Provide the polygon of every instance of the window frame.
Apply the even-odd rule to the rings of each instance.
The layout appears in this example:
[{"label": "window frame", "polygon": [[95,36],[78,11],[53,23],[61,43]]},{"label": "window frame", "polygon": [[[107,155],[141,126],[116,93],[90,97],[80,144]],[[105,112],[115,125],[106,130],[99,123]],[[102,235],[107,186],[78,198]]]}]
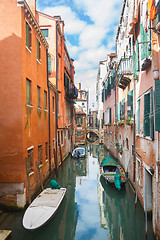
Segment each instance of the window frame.
[{"label": "window frame", "polygon": [[[30,81],[27,77],[26,79],[26,105],[31,105],[32,101],[31,87],[31,79]],[[28,93],[28,89],[29,91],[29,96]]]},{"label": "window frame", "polygon": [[26,21],[26,48],[31,51],[32,47],[32,29],[29,23]]}]

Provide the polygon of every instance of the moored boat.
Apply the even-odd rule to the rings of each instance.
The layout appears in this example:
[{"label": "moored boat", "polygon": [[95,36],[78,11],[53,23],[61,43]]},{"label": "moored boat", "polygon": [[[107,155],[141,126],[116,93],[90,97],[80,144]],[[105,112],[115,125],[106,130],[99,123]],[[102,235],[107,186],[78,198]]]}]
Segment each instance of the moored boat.
[{"label": "moored boat", "polygon": [[77,147],[79,148],[75,148],[72,153],[72,157],[77,158],[84,158],[86,155],[86,149],[81,147]]},{"label": "moored boat", "polygon": [[64,197],[66,192],[66,188],[62,188],[56,189],[47,188],[43,190],[37,197],[29,206],[25,212],[23,219],[23,227],[29,230],[34,230],[43,226],[44,225],[54,216],[58,209]]},{"label": "moored boat", "polygon": [[124,171],[122,167],[115,162],[112,158],[106,157],[102,162],[100,165],[100,170],[101,174],[104,178],[106,182],[111,184],[119,190],[120,190],[123,185],[125,184],[126,180],[125,172]]}]

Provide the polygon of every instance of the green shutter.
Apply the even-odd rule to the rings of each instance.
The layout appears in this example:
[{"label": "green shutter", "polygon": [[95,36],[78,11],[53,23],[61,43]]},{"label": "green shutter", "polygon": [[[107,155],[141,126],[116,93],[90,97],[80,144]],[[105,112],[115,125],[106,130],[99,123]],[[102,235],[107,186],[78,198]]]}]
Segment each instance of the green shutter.
[{"label": "green shutter", "polygon": [[29,49],[29,27],[27,21],[26,24],[26,45]]},{"label": "green shutter", "polygon": [[138,134],[140,134],[140,98],[138,101]]},{"label": "green shutter", "polygon": [[77,117],[75,117],[75,122],[77,126]]},{"label": "green shutter", "polygon": [[133,119],[133,89],[132,91],[128,91],[127,94],[127,107],[131,108],[130,109],[129,111],[127,108],[127,118],[129,119]]},{"label": "green shutter", "polygon": [[81,118],[81,125],[83,122],[83,118]]},{"label": "green shutter", "polygon": [[153,96],[153,89],[151,89],[150,94],[150,135],[151,139],[154,139],[154,111]]},{"label": "green shutter", "polygon": [[111,125],[111,107],[109,110],[109,122]]},{"label": "green shutter", "polygon": [[102,89],[102,102],[104,102],[104,89]]},{"label": "green shutter", "polygon": [[139,71],[139,46],[138,41],[137,39],[135,46],[135,50],[133,50],[133,74],[135,80],[137,77],[137,71]]},{"label": "green shutter", "polygon": [[144,97],[144,122],[143,120],[144,124],[144,136],[150,136],[150,94],[145,94]]},{"label": "green shutter", "polygon": [[47,93],[48,92],[44,91],[44,105],[45,111],[47,108]]},{"label": "green shutter", "polygon": [[37,85],[37,106],[40,107],[40,89]]},{"label": "green shutter", "polygon": [[120,103],[121,105],[120,101],[118,104],[117,102],[117,121],[120,121]]},{"label": "green shutter", "polygon": [[146,33],[144,29],[143,24],[140,24],[140,28],[141,42],[141,60],[142,60],[149,57],[151,53],[151,51],[149,51],[150,45],[150,41],[149,43],[150,39],[150,30]]},{"label": "green shutter", "polygon": [[155,81],[155,131],[159,131],[160,133],[160,79],[156,80]]},{"label": "green shutter", "polygon": [[38,38],[37,40],[37,58],[39,61],[40,57],[40,44]]},{"label": "green shutter", "polygon": [[30,81],[28,80],[26,80],[26,100],[27,104],[30,104]]},{"label": "green shutter", "polygon": [[122,99],[121,108],[121,118],[122,120],[125,119],[125,99],[126,98]]},{"label": "green shutter", "polygon": [[51,57],[48,53],[48,73],[50,76],[51,72]]}]

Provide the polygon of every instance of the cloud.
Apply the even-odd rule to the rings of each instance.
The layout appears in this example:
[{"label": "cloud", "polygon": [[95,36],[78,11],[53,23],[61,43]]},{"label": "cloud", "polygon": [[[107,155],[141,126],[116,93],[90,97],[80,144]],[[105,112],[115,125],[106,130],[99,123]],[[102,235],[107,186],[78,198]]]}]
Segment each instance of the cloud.
[{"label": "cloud", "polygon": [[[122,0],[107,1],[105,0],[70,0],[62,1],[64,0],[56,2],[50,2],[50,6],[56,6],[54,7],[48,7],[44,9],[40,9],[44,12],[52,16],[56,15],[60,15],[65,24],[65,29],[66,43],[69,53],[70,57],[74,59],[75,72],[75,82],[77,85],[80,81],[82,84],[82,89],[89,90],[90,101],[90,105],[96,101],[96,83],[98,71],[99,61],[106,59],[108,53],[114,52],[115,46],[115,38],[119,22],[122,4]],[[42,0],[38,0],[39,6]]]},{"label": "cloud", "polygon": [[60,15],[62,20],[64,20],[65,26],[65,34],[70,34],[68,35],[76,34],[80,34],[85,27],[86,26],[86,22],[79,19],[76,13],[72,11],[70,7],[64,6],[61,6],[57,7],[48,7],[44,9],[43,8],[43,12],[52,16],[55,16]]}]

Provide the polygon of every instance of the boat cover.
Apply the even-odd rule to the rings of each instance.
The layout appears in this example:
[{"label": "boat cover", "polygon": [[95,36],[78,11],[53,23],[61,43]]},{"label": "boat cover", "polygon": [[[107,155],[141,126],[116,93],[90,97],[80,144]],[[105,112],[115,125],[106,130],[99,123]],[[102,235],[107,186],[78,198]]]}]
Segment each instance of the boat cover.
[{"label": "boat cover", "polygon": [[100,167],[107,166],[117,166],[117,163],[112,159],[108,157],[106,157],[102,162],[100,166]]},{"label": "boat cover", "polygon": [[114,177],[115,188],[116,187],[119,191],[121,188],[121,182],[120,175],[116,173]]}]

